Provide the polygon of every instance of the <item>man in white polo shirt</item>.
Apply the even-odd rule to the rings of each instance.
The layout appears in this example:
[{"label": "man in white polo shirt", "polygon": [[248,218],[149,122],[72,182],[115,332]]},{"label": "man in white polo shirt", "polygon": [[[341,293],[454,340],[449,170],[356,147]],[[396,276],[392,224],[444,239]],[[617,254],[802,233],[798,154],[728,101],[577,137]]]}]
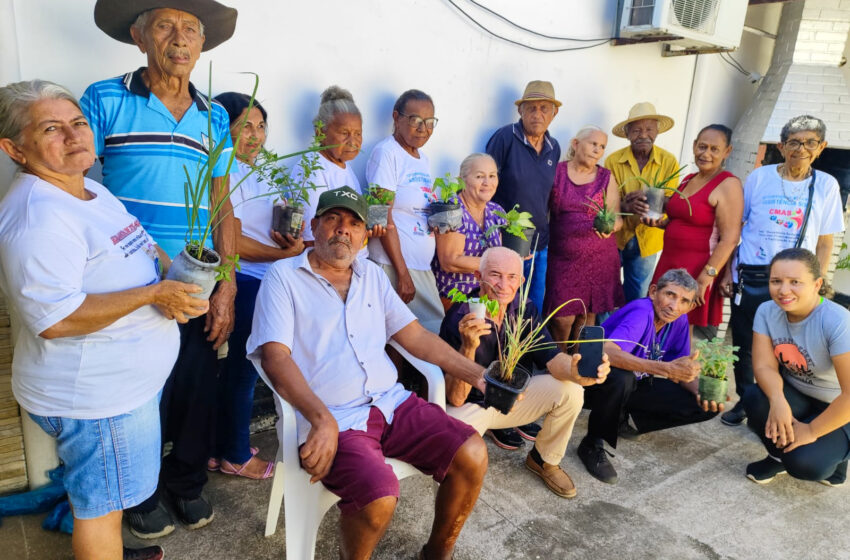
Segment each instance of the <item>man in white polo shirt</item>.
[{"label": "man in white polo shirt", "polygon": [[383,457],[392,457],[408,462],[440,483],[432,532],[419,557],[450,558],[456,540],[477,499],[487,466],[487,447],[473,428],[446,415],[439,406],[426,402],[403,388],[397,381],[397,373],[384,348],[390,336],[414,355],[438,364],[447,373],[483,390],[483,368],[457,353],[437,336],[424,329],[393,289],[385,273],[376,264],[355,257],[367,234],[365,223],[367,205],[356,191],[346,186],[322,193],[312,225],[315,247],[299,256],[277,262],[267,271],[258,294],[252,332],[247,344],[248,352],[259,358],[276,391],[296,409],[302,468],[340,497],[341,558],[368,558],[390,523],[399,493],[398,481]]}]

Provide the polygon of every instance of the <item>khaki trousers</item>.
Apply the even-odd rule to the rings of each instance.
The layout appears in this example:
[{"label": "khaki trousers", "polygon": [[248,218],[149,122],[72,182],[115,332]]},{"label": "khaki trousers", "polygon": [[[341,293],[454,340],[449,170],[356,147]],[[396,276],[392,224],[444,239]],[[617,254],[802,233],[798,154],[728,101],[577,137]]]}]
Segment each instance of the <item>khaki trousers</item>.
[{"label": "khaki trousers", "polygon": [[535,445],[543,460],[551,465],[559,465],[565,453],[574,425],[583,405],[584,391],[581,386],[570,381],[561,381],[548,374],[533,376],[522,400],[518,401],[510,412],[506,415],[493,408],[485,408],[475,403],[467,403],[459,407],[447,406],[446,410],[449,415],[470,425],[482,434],[488,429],[501,429],[519,426],[532,422],[545,414],[542,428],[537,437]]}]

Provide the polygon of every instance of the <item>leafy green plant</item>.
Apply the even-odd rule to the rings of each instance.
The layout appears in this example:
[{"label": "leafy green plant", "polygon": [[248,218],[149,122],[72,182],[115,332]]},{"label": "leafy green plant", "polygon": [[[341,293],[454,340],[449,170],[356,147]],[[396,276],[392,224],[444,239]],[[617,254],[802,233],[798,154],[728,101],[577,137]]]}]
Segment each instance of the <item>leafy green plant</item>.
[{"label": "leafy green plant", "polygon": [[451,299],[452,303],[463,302],[475,303],[476,301],[480,303],[484,304],[488,314],[492,317],[498,313],[499,305],[498,301],[492,299],[485,295],[481,295],[477,297],[470,297],[456,288],[452,288],[447,295],[449,299]]},{"label": "leafy green plant", "polygon": [[641,183],[648,189],[656,189],[667,192],[678,193],[688,205],[689,213],[692,214],[692,208],[689,200],[689,196],[684,194],[683,192],[674,186],[669,186],[670,181],[678,177],[687,166],[682,166],[673,173],[666,177],[660,177],[661,172],[660,168],[651,179],[646,179],[640,176],[634,176],[633,179],[637,180]]},{"label": "leafy green plant", "polygon": [[382,188],[378,185],[374,183],[371,183],[366,191],[363,195],[363,197],[369,205],[392,205],[395,196],[394,192]]},{"label": "leafy green plant", "polygon": [[[838,260],[836,264],[836,270],[846,270],[850,269],[850,254],[848,254]],[[842,243],[840,251],[844,251],[848,247],[847,243]]]},{"label": "leafy green plant", "polygon": [[437,178],[434,182],[434,189],[436,192],[439,201],[447,204],[456,202],[452,199],[454,199],[459,192],[465,188],[465,185],[463,181],[460,177],[453,177],[450,173],[446,173],[444,177]]},{"label": "leafy green plant", "polygon": [[[326,135],[322,132],[323,124],[320,120],[316,125],[314,135],[308,149],[300,152],[280,156],[263,147],[257,157],[257,162],[254,167],[262,179],[270,185],[270,193],[277,196],[280,200],[296,206],[303,206],[309,200],[310,192],[320,187],[311,180],[315,172],[322,169],[319,151],[334,147],[321,145]],[[301,156],[292,169],[277,163],[296,156]],[[297,167],[300,171],[300,179],[295,179],[293,172]]]},{"label": "leafy green plant", "polygon": [[532,214],[528,212],[520,212],[518,203],[510,211],[504,212],[497,209],[494,213],[504,219],[506,223],[500,224],[493,224],[485,231],[485,238],[490,236],[494,230],[500,228],[511,234],[524,240],[528,240],[525,234],[526,229],[534,228],[535,226],[531,220]]},{"label": "leafy green plant", "polygon": [[607,189],[602,191],[602,204],[597,201],[587,196],[588,202],[583,203],[596,212],[593,223],[593,226],[596,231],[602,234],[612,233],[613,232],[617,216],[622,216],[633,215],[630,213],[614,212],[609,209],[607,205]]},{"label": "leafy green plant", "polygon": [[701,375],[714,378],[721,380],[727,380],[727,369],[728,365],[735,361],[738,361],[738,357],[735,353],[739,350],[739,347],[725,344],[723,340],[719,338],[714,338],[710,340],[698,340],[695,345],[695,350],[700,351],[697,360],[701,365]]}]

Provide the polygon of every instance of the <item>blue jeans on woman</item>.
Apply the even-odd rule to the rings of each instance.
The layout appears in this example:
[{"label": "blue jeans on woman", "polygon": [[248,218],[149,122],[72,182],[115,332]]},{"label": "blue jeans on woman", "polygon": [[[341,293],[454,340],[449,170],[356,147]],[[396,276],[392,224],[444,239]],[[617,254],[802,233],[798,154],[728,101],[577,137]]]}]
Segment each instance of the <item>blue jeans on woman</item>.
[{"label": "blue jeans on woman", "polygon": [[[847,460],[850,455],[850,424],[845,425],[829,433],[822,436],[812,443],[799,447],[787,453],[776,447],[772,441],[765,437],[765,428],[770,408],[770,404],[765,394],[757,384],[747,386],[742,399],[747,415],[749,427],[762,441],[769,455],[781,461],[790,475],[799,479],[817,481],[825,480],[835,472],[839,464]],[[803,422],[809,422],[824,411],[829,404],[806,395],[794,388],[788,381],[784,380],[783,392],[794,417]]]},{"label": "blue jeans on woman", "polygon": [[626,303],[647,296],[648,290],[657,262],[657,254],[642,258],[637,238],[636,236],[627,242],[624,248],[620,252],[621,262],[623,269],[623,289]]},{"label": "blue jeans on woman", "polygon": [[235,321],[234,328],[228,340],[228,355],[221,371],[216,443],[214,456],[240,465],[248,461],[251,457],[249,429],[253,406],[254,389],[258,378],[258,374],[252,363],[246,357],[246,342],[250,335],[257,293],[261,283],[260,279],[236,272],[237,292],[235,300]]}]

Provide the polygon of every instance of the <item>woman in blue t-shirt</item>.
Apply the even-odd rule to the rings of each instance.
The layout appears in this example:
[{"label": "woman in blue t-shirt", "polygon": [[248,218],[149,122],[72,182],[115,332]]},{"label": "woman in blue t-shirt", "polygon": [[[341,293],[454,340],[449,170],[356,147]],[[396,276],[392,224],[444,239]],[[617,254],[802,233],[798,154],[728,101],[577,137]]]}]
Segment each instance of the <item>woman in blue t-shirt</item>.
[{"label": "woman in blue t-shirt", "polygon": [[750,428],[761,437],[769,456],[746,467],[747,477],[757,483],[768,483],[778,474],[787,472],[796,478],[819,481],[830,486],[842,485],[846,478],[847,460],[850,452],[850,311],[823,297],[827,291],[817,257],[807,249],[794,248],[781,251],[771,261],[769,279],[770,301],[763,303],[755,315],[752,354],[756,384],[747,388],[743,400]]}]

